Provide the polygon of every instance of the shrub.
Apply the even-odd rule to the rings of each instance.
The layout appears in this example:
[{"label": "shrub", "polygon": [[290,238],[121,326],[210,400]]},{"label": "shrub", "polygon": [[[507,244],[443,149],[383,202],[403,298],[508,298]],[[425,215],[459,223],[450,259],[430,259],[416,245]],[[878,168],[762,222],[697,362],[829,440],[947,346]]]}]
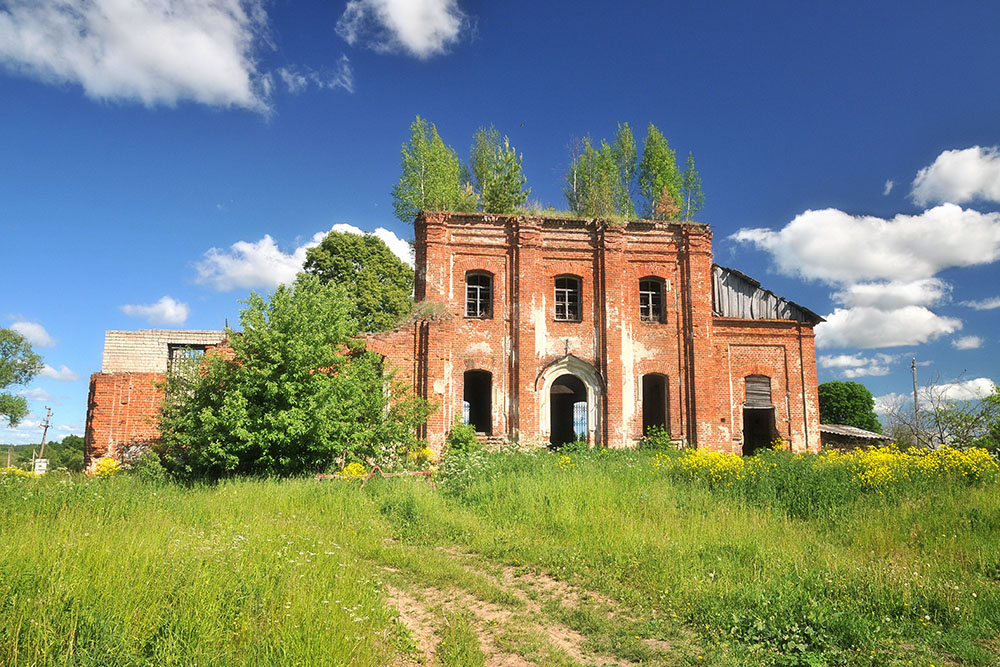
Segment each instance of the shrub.
[{"label": "shrub", "polygon": [[478,450],[482,448],[480,443],[477,438],[474,426],[456,421],[451,430],[447,439],[447,447],[446,454],[450,455],[454,453],[465,453]]},{"label": "shrub", "polygon": [[152,451],[146,451],[133,459],[128,468],[129,472],[135,475],[141,480],[148,483],[157,484],[161,484],[167,482],[167,469],[163,466],[158,454]]},{"label": "shrub", "polygon": [[95,474],[98,477],[109,477],[114,475],[122,470],[122,466],[118,460],[109,456],[103,456],[96,461]]},{"label": "shrub", "polygon": [[669,433],[663,426],[652,425],[647,428],[645,437],[638,442],[638,450],[657,451],[672,450],[677,448],[673,442]]},{"label": "shrub", "polygon": [[565,443],[555,448],[558,452],[565,454],[582,453],[586,453],[590,451],[590,446],[588,442],[584,440],[578,440]]}]

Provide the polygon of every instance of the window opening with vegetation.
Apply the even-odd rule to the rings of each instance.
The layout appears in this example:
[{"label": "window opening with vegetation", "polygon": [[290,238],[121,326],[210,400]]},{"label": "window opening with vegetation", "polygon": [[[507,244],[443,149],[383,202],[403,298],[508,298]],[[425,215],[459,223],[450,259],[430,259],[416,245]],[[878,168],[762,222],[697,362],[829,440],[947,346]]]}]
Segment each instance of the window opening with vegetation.
[{"label": "window opening with vegetation", "polygon": [[660,427],[669,433],[669,404],[668,383],[667,376],[660,374],[647,374],[642,377],[642,406],[643,434],[648,433],[650,427]]}]

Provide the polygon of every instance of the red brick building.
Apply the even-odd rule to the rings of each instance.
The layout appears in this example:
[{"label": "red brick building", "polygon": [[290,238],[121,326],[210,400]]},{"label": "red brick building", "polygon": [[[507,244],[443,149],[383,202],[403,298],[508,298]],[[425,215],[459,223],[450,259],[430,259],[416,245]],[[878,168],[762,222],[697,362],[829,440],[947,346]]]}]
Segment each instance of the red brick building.
[{"label": "red brick building", "polygon": [[797,450],[820,448],[813,325],[823,320],[812,312],[762,289],[754,279],[712,263],[712,232],[701,224],[636,221],[621,223],[583,219],[426,212],[416,218],[416,298],[427,314],[439,303],[438,312],[393,331],[368,337],[370,348],[384,355],[417,392],[439,406],[427,422],[425,434],[432,448],[439,449],[456,419],[471,423],[487,437],[544,445],[584,438],[593,445],[624,447],[636,443],[649,426],[660,425],[688,445],[746,454],[781,435]]},{"label": "red brick building", "polygon": [[[559,444],[580,438],[595,446],[624,447],[636,443],[649,426],[661,426],[686,445],[747,454],[781,435],[797,450],[820,448],[820,436],[813,326],[823,320],[810,311],[761,288],[752,278],[712,263],[712,234],[704,224],[639,221],[621,223],[587,219],[428,212],[416,218],[416,315],[405,327],[368,337],[369,348],[382,354],[402,379],[437,406],[422,433],[438,452],[457,418],[472,424],[486,438],[540,445]],[[86,436],[86,461],[105,454],[121,456],[132,446],[147,444],[158,436],[156,412],[162,396],[157,386],[175,355],[196,354],[221,342],[223,331],[107,332],[102,370],[91,377]]]}]

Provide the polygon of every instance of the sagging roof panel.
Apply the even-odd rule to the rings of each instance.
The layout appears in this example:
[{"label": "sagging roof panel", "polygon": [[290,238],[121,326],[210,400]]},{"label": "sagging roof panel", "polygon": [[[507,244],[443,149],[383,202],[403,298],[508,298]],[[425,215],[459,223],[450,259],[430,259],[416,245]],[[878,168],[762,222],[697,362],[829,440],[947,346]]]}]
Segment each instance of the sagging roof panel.
[{"label": "sagging roof panel", "polygon": [[808,309],[762,288],[759,282],[739,271],[713,264],[713,309],[716,315],[723,317],[758,320],[782,320],[797,321],[814,325],[825,320]]}]

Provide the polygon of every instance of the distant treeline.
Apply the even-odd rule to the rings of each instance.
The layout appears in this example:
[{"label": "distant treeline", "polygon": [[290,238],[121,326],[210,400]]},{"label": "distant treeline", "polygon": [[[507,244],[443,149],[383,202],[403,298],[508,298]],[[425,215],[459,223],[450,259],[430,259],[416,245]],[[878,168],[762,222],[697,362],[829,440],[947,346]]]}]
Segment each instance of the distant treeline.
[{"label": "distant treeline", "polygon": [[[52,470],[62,467],[74,472],[81,472],[83,468],[83,456],[84,438],[76,435],[68,435],[61,441],[46,442],[43,456],[49,460],[48,469]],[[7,466],[8,454],[10,454],[10,465],[26,469],[31,469],[33,456],[37,456],[41,449],[39,443],[31,444],[12,445],[8,444],[0,445],[0,467]]]}]

